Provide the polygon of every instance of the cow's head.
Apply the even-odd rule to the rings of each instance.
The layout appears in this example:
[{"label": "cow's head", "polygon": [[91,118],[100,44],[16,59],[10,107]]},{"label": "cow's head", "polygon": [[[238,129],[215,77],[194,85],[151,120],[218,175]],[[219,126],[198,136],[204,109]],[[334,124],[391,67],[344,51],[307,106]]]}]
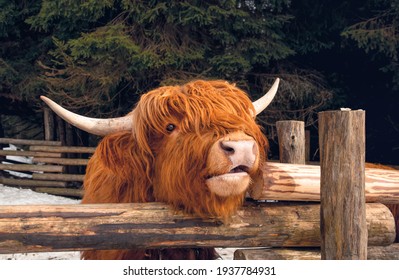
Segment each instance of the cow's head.
[{"label": "cow's head", "polygon": [[[206,81],[198,80],[179,86],[160,87],[143,95],[134,110],[125,117],[112,119],[93,119],[77,115],[64,109],[47,98],[41,97],[57,114],[72,124],[86,131],[99,135],[111,135],[108,141],[117,144],[107,145],[107,149],[103,148],[94,155],[88,170],[94,174],[96,168],[104,168],[95,177],[105,176],[104,165],[109,169],[115,169],[112,175],[116,183],[109,180],[106,184],[120,184],[118,191],[121,194],[121,188],[139,188],[139,184],[147,184],[145,188],[148,201],[154,200],[168,203],[186,211],[204,216],[213,216],[226,217],[236,210],[241,204],[247,189],[262,181],[261,166],[265,159],[265,153],[268,143],[260,128],[256,123],[255,118],[271,101],[277,91],[278,79],[270,91],[258,101],[252,103],[246,94],[235,86],[224,81]],[[126,181],[131,180],[131,184],[116,181],[118,172],[123,173]],[[112,188],[112,186],[100,186],[96,182],[96,192],[102,192],[101,188]],[[92,182],[85,183],[86,190],[91,187]],[[137,196],[131,196],[131,202],[138,201]],[[127,164],[112,168],[122,162]],[[119,202],[128,202],[120,197]],[[127,159],[136,163],[126,163]],[[106,179],[98,179],[105,183]],[[124,189],[123,193],[130,193]],[[96,202],[92,199],[87,201]]]}]

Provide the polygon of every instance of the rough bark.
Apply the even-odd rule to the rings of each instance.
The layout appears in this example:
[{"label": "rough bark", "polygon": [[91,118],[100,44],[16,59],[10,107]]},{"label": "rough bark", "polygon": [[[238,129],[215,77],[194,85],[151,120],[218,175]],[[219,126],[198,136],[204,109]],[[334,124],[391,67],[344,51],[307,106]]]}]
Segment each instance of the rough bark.
[{"label": "rough bark", "polygon": [[[239,249],[234,252],[234,259],[237,260],[321,260],[321,255],[319,248],[301,248],[297,249],[279,248],[265,248],[261,249]],[[388,246],[374,246],[368,247],[368,253],[367,260],[399,260],[399,246],[398,242]]]},{"label": "rough bark", "polygon": [[305,137],[304,122],[300,121],[277,121],[276,124],[278,136],[279,146],[279,152],[280,162],[282,163],[301,164],[305,164]]},{"label": "rough bark", "polygon": [[[274,203],[269,203],[253,206],[249,205],[241,209],[228,221],[223,221],[216,219],[202,219],[177,212],[169,206],[158,203],[144,203],[142,204],[106,204],[15,206],[0,206],[0,253],[101,249],[185,247],[256,247],[262,246],[293,247],[303,246],[310,247],[320,246],[320,205],[281,205]],[[394,220],[389,210],[383,204],[367,204],[367,215],[369,231],[369,245],[391,245],[395,237]]]},{"label": "rough bark", "polygon": [[319,113],[319,138],[321,175],[320,180],[321,220],[321,259],[352,259],[367,260],[367,234],[365,202],[365,111],[359,110],[357,111],[329,111]]},{"label": "rough bark", "polygon": [[[263,168],[263,174],[264,184],[259,188],[254,188],[249,191],[249,195],[256,200],[302,201],[320,201],[320,167],[315,165],[298,165],[267,162]],[[374,168],[366,168],[365,193],[367,202],[374,202],[399,204],[399,170],[386,170]]]}]

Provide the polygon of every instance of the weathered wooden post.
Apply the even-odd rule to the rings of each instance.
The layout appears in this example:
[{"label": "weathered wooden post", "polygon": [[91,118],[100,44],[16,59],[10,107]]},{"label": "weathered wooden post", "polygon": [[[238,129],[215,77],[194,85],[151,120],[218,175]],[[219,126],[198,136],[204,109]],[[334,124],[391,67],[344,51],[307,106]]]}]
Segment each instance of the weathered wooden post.
[{"label": "weathered wooden post", "polygon": [[[4,132],[2,124],[2,116],[0,113],[0,137],[3,138],[4,136]],[[0,154],[0,164],[2,164],[2,161],[6,159],[6,156]],[[0,151],[2,151],[4,146],[6,146],[1,143],[0,144]],[[1,169],[0,171],[0,177],[3,177],[3,173],[4,173]]]},{"label": "weathered wooden post", "polygon": [[300,121],[277,121],[276,124],[279,144],[280,162],[283,163],[301,164],[305,164],[305,137],[304,122]]},{"label": "weathered wooden post", "polygon": [[44,140],[50,141],[54,140],[54,118],[53,113],[50,109],[45,107],[44,109],[43,107],[43,113],[44,131]]},{"label": "weathered wooden post", "polygon": [[62,145],[66,145],[65,125],[65,121],[57,115],[56,114],[55,120],[56,118],[57,130],[57,140],[60,141]]},{"label": "weathered wooden post", "polygon": [[321,187],[321,255],[322,259],[367,259],[367,229],[365,205],[365,112],[361,110],[353,111],[329,111],[319,113],[319,135],[321,175],[320,183]]},{"label": "weathered wooden post", "polygon": [[305,130],[305,161],[308,162],[310,161],[310,151],[311,147],[310,138],[310,130]]}]

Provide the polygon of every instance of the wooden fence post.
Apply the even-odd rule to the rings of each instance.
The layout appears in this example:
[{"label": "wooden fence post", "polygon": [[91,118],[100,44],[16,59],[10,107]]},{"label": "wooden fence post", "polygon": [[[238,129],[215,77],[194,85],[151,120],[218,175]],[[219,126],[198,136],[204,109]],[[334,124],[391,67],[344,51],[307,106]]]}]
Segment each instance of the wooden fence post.
[{"label": "wooden fence post", "polygon": [[56,118],[57,130],[57,140],[61,142],[63,146],[66,145],[65,121],[57,115],[56,114],[55,120]]},{"label": "wooden fence post", "polygon": [[48,108],[43,108],[44,135],[44,140],[50,141],[54,140],[54,119],[53,112]]},{"label": "wooden fence post", "polygon": [[310,140],[310,130],[305,130],[305,161],[308,162],[310,161],[310,151],[311,147]]},{"label": "wooden fence post", "polygon": [[356,111],[329,111],[319,113],[319,136],[321,176],[321,211],[321,259],[367,259],[367,229],[365,205],[365,113],[362,109]]},{"label": "wooden fence post", "polygon": [[277,121],[276,124],[279,144],[280,162],[283,163],[301,164],[305,164],[305,137],[304,122],[300,121]]}]

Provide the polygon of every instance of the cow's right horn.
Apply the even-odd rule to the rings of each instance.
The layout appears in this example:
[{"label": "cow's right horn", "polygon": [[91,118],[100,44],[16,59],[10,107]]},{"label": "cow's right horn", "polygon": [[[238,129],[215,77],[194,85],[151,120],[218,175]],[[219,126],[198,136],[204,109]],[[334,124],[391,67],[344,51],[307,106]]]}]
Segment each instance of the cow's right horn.
[{"label": "cow's right horn", "polygon": [[258,101],[253,102],[253,105],[255,109],[255,115],[257,115],[267,108],[266,107],[272,102],[272,101],[274,97],[277,92],[279,84],[280,79],[278,77],[268,92],[262,97],[257,100]]},{"label": "cow's right horn", "polygon": [[96,118],[91,118],[79,115],[69,111],[64,108],[45,96],[41,96],[40,98],[59,116],[66,121],[71,124],[89,133],[101,136],[105,136],[114,132],[125,130],[131,130],[133,122],[133,115],[127,115],[123,117],[102,119]]}]

